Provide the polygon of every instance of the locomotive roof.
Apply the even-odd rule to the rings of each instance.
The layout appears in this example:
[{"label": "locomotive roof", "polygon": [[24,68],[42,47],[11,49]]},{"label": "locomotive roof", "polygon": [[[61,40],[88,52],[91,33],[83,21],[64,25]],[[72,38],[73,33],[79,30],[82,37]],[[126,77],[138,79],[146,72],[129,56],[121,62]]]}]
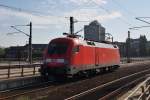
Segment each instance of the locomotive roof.
[{"label": "locomotive roof", "polygon": [[92,41],[84,40],[76,38],[64,37],[60,38],[52,39],[54,40],[62,40],[60,41],[64,40],[62,39],[72,41],[74,44],[88,46],[96,47],[107,48],[118,48],[118,46],[114,44],[109,44],[111,43],[107,44],[109,43],[104,43]]}]

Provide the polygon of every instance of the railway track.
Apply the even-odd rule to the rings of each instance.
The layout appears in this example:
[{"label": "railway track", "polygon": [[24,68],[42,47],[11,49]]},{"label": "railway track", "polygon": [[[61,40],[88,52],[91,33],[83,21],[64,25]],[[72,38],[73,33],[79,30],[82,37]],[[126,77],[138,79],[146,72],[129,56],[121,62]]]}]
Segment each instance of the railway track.
[{"label": "railway track", "polygon": [[[21,87],[14,88],[2,91],[0,91],[0,100],[11,100],[16,97],[25,95],[30,94],[36,92],[42,92],[40,91],[56,88],[58,86],[64,85],[69,83],[73,83],[74,79],[72,82],[72,80],[60,81],[52,81],[52,80],[50,81],[46,81],[41,79],[41,82],[39,83],[26,85]],[[81,78],[81,80],[84,79],[86,78]]]},{"label": "railway track", "polygon": [[37,89],[34,89],[29,91],[25,91],[20,93],[12,94],[14,95],[7,96],[0,98],[0,100],[6,100],[10,99],[11,100],[16,97],[19,96],[25,95],[31,93],[39,91],[39,92],[43,90],[47,89],[51,87],[52,88],[54,86],[50,86],[41,88]]},{"label": "railway track", "polygon": [[[0,100],[15,100],[11,98],[17,98],[21,96],[26,96],[30,98],[31,96],[31,100],[34,99],[36,99],[41,96],[42,97],[47,98],[43,100],[59,100],[57,99],[61,100],[66,99],[76,94],[80,93],[81,90],[82,92],[86,90],[89,88],[91,89],[92,86],[92,88],[96,85],[93,84],[99,84],[100,86],[105,83],[107,84],[108,83],[116,79],[118,79],[124,76],[130,75],[132,74],[143,70],[148,72],[144,74],[146,74],[150,73],[149,64],[150,63],[145,63],[147,64],[142,64],[136,68],[135,65],[131,64],[131,66],[127,67],[126,66],[121,68],[118,70],[114,72],[105,74],[102,74],[91,78],[83,79],[61,83],[62,84],[58,83],[54,84],[50,83],[43,86],[43,84],[42,84],[39,86],[35,86],[35,88],[28,89],[15,91],[13,91],[12,95],[11,93],[7,95],[4,95],[0,97]],[[116,78],[108,79],[106,79],[110,76],[112,76],[112,77],[116,76]],[[100,80],[96,82],[96,81],[92,83],[93,80]],[[113,91],[109,91],[109,93],[112,92],[115,90],[111,90]],[[102,97],[108,94],[107,92],[106,94],[102,96]],[[87,83],[89,83],[87,87],[86,84],[87,85]],[[86,86],[86,87],[83,87],[81,86]],[[100,77],[100,79],[97,78]],[[125,83],[127,82],[122,82]],[[93,85],[91,86],[89,85]],[[89,100],[89,98],[87,99]],[[144,70],[145,69],[147,70]],[[71,91],[73,92],[70,92]],[[78,92],[75,92],[76,91]]]},{"label": "railway track", "polygon": [[[18,96],[30,93],[37,91],[40,91],[47,88],[54,87],[55,85],[53,84],[56,84],[52,81],[44,81],[46,82],[42,81],[39,83],[38,83],[34,84],[36,83],[27,85],[20,87],[18,87],[6,90],[0,92],[0,100],[5,100],[13,98],[17,96]],[[38,89],[35,88],[39,87],[38,88]],[[22,92],[19,91],[22,90]]]},{"label": "railway track", "polygon": [[124,92],[136,85],[138,83],[142,81],[148,77],[147,74],[149,74],[150,70],[149,68],[148,70],[146,70],[132,74],[125,77],[120,78],[116,80],[110,82],[96,87],[83,92],[70,97],[65,99],[66,100],[117,100],[118,95],[119,95]]}]

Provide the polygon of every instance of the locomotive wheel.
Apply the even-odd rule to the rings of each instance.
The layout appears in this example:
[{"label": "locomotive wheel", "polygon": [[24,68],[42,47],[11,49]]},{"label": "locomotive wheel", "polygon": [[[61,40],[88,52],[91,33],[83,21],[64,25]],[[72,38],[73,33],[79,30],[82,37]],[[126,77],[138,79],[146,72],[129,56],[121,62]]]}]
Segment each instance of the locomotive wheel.
[{"label": "locomotive wheel", "polygon": [[78,73],[78,75],[81,79],[82,78],[88,77],[87,71],[82,71]]},{"label": "locomotive wheel", "polygon": [[114,70],[114,66],[109,66],[108,69],[108,71],[113,71]]},{"label": "locomotive wheel", "polygon": [[49,75],[50,74],[46,73],[43,75],[41,76],[45,79],[44,80],[48,81],[49,79]]},{"label": "locomotive wheel", "polygon": [[96,69],[93,69],[88,71],[88,76],[92,76],[96,75]]},{"label": "locomotive wheel", "polygon": [[100,68],[101,72],[106,72],[106,67],[102,67],[104,68]]}]

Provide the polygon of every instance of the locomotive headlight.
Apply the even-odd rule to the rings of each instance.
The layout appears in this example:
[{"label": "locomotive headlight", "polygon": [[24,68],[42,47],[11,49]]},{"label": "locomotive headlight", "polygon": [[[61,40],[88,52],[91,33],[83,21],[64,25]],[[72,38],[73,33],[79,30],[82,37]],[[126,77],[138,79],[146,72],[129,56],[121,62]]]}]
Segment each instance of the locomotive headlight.
[{"label": "locomotive headlight", "polygon": [[46,59],[44,59],[43,62],[45,65],[47,63]]},{"label": "locomotive headlight", "polygon": [[46,63],[50,63],[51,61],[51,59],[46,59],[45,61]]},{"label": "locomotive headlight", "polygon": [[49,63],[53,63],[51,62],[58,63],[65,63],[66,62],[65,59],[46,59],[46,61],[44,62]]},{"label": "locomotive headlight", "polygon": [[57,62],[60,63],[64,63],[66,61],[63,59],[57,59]]}]

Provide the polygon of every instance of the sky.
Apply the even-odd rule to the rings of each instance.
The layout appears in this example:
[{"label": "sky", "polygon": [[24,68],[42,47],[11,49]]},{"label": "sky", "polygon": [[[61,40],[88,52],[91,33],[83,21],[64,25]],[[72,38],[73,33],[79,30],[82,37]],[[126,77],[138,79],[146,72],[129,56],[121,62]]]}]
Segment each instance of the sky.
[{"label": "sky", "polygon": [[[127,33],[129,30],[129,28],[140,26],[148,26],[148,24],[142,22],[135,19],[136,17],[149,17],[150,15],[149,10],[150,8],[149,3],[150,5],[150,0],[0,0],[0,47],[18,46],[22,46],[28,43],[28,36],[25,35],[21,33],[9,34],[15,32],[18,32],[9,26],[20,25],[28,25],[31,21],[33,24],[33,44],[47,44],[51,39],[64,36],[62,34],[62,33],[67,32],[69,32],[69,17],[72,16],[77,20],[80,22],[76,23],[75,24],[75,32],[83,28],[85,24],[86,25],[87,25],[91,22],[89,21],[98,20],[101,24],[102,26],[106,28],[106,33],[111,33],[114,37],[114,41],[118,41],[123,42],[125,41],[127,37]],[[131,38],[137,38],[141,36],[139,35],[146,35],[147,39],[150,40],[150,35],[149,30],[150,28],[146,27],[148,28],[143,28],[136,30],[130,30],[131,32]],[[28,34],[29,34],[29,26],[17,26],[17,28]],[[84,32],[80,32],[79,35],[84,35]],[[150,22],[149,18],[145,19],[143,19]]]}]

